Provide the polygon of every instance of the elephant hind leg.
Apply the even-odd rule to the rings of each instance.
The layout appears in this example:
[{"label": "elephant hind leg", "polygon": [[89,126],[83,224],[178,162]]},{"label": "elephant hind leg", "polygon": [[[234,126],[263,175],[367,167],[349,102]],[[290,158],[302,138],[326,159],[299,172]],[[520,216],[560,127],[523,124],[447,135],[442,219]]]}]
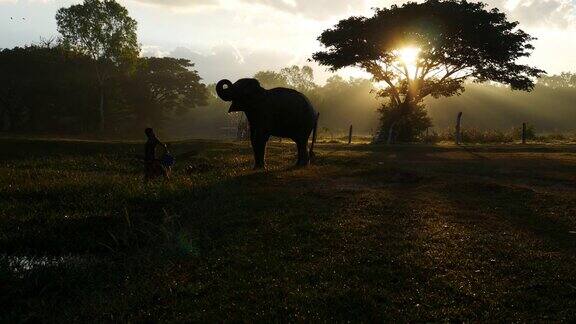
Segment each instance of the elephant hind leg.
[{"label": "elephant hind leg", "polygon": [[297,166],[307,166],[309,162],[309,156],[307,146],[307,139],[303,139],[305,140],[298,140],[296,141],[298,152],[298,157]]}]

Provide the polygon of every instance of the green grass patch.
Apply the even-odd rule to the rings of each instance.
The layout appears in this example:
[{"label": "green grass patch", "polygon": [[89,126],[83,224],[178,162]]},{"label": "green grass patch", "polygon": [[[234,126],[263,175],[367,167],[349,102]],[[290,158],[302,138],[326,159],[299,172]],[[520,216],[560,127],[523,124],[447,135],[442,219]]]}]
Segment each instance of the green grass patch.
[{"label": "green grass patch", "polygon": [[415,145],[390,146],[319,144],[315,164],[305,169],[295,168],[295,147],[289,143],[273,143],[268,150],[268,170],[251,171],[252,157],[248,143],[208,141],[184,141],[170,144],[178,162],[169,183],[161,180],[146,184],[142,181],[141,144],[75,141],[1,140],[0,171],[0,321],[80,322],[85,321],[327,321],[540,321],[576,321],[576,148],[558,145],[528,146],[501,145],[464,147]]}]

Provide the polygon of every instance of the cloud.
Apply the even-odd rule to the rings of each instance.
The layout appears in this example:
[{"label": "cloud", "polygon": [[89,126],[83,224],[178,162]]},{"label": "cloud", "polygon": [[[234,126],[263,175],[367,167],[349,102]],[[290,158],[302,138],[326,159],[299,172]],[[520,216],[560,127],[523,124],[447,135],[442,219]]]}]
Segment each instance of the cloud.
[{"label": "cloud", "polygon": [[[546,27],[567,28],[576,26],[576,0],[480,0],[488,5],[488,8],[497,8],[506,13],[511,20],[519,21],[522,27]],[[393,4],[401,5],[407,1],[399,0],[367,0],[372,2],[370,7],[375,7],[389,6]],[[423,2],[423,0],[419,0],[416,2]]]},{"label": "cloud", "polygon": [[481,0],[485,3],[488,4],[489,8],[497,8],[506,13],[511,20],[519,21],[522,27],[548,27],[567,28],[576,24],[576,2],[572,0]]},{"label": "cloud", "polygon": [[219,4],[219,0],[134,0],[137,2],[156,5],[168,7],[196,7],[208,5],[212,5]]},{"label": "cloud", "polygon": [[298,14],[307,17],[317,19],[323,19],[348,13],[354,11],[364,10],[368,8],[368,3],[364,0],[288,0],[284,1],[278,0],[244,0],[244,2],[257,3],[268,6],[275,9],[288,12],[294,14]]},{"label": "cloud", "polygon": [[224,78],[234,80],[253,76],[260,71],[272,70],[277,71],[288,66],[297,65],[301,66],[306,65],[310,66],[314,69],[316,81],[322,83],[331,75],[325,68],[321,67],[314,62],[308,62],[306,58],[291,53],[261,49],[257,50],[250,49],[239,49],[232,45],[221,45],[213,47],[210,52],[199,52],[187,47],[177,47],[170,51],[159,51],[156,46],[146,46],[143,50],[143,56],[163,56],[188,59],[195,64],[195,68],[206,83],[214,83]]},{"label": "cloud", "polygon": [[360,8],[364,9],[369,8],[367,0],[227,0],[133,0],[142,3],[181,9],[197,9],[203,7],[217,7],[221,9],[238,10],[247,7],[260,6],[295,15],[300,15],[308,18],[321,20],[335,16],[345,15],[351,11],[356,11]]},{"label": "cloud", "polygon": [[[167,56],[188,59],[195,63],[195,67],[200,73],[204,80],[209,83],[217,81],[224,78],[235,80],[241,78],[252,76],[257,72],[263,70],[276,70],[284,67],[295,60],[289,53],[276,52],[265,50],[253,50],[239,49],[231,45],[220,45],[215,47],[208,53],[200,53],[192,50],[186,47],[178,47],[167,54]],[[151,54],[145,52],[144,55]]]},{"label": "cloud", "polygon": [[562,0],[520,0],[514,8],[509,9],[510,16],[524,24],[532,26],[552,26],[562,28],[566,28],[575,24],[576,10],[575,2]]},{"label": "cloud", "polygon": [[[375,6],[379,7],[405,3],[405,0],[132,0],[137,2],[157,5],[165,7],[195,9],[211,7],[225,10],[240,11],[248,7],[261,7],[314,20],[321,20],[355,14],[366,14],[370,12],[370,8]],[[551,26],[563,28],[576,25],[576,3],[572,0],[482,0],[492,7],[496,7],[506,12],[513,19],[519,20],[524,26]]]},{"label": "cloud", "polygon": [[157,7],[160,9],[167,9],[174,13],[191,13],[202,12],[207,10],[216,9],[221,9],[222,7],[220,0],[118,0],[116,1],[127,2],[134,4],[138,6]]},{"label": "cloud", "polygon": [[165,49],[160,46],[152,45],[142,45],[141,48],[141,52],[142,56],[149,57],[165,57],[169,56],[170,52],[171,51],[166,51]]}]

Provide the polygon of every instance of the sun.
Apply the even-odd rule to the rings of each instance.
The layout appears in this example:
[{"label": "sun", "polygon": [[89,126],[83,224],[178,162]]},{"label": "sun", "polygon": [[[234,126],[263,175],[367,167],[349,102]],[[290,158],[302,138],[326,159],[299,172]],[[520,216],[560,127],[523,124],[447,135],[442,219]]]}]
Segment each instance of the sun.
[{"label": "sun", "polygon": [[396,54],[401,62],[406,65],[412,67],[416,65],[421,49],[416,47],[405,47],[396,51]]}]

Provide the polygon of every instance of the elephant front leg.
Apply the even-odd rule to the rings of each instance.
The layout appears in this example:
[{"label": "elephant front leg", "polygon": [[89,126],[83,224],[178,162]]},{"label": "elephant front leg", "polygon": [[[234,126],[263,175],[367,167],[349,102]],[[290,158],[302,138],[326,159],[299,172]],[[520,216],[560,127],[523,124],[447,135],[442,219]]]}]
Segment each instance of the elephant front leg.
[{"label": "elephant front leg", "polygon": [[300,140],[296,141],[298,152],[298,157],[297,166],[307,166],[309,162],[309,156],[307,148],[307,139],[303,139],[305,140]]},{"label": "elephant front leg", "polygon": [[255,163],[254,165],[254,169],[265,169],[265,154],[266,146],[269,136],[267,136],[258,132],[253,132],[251,135],[251,142],[254,154]]}]

